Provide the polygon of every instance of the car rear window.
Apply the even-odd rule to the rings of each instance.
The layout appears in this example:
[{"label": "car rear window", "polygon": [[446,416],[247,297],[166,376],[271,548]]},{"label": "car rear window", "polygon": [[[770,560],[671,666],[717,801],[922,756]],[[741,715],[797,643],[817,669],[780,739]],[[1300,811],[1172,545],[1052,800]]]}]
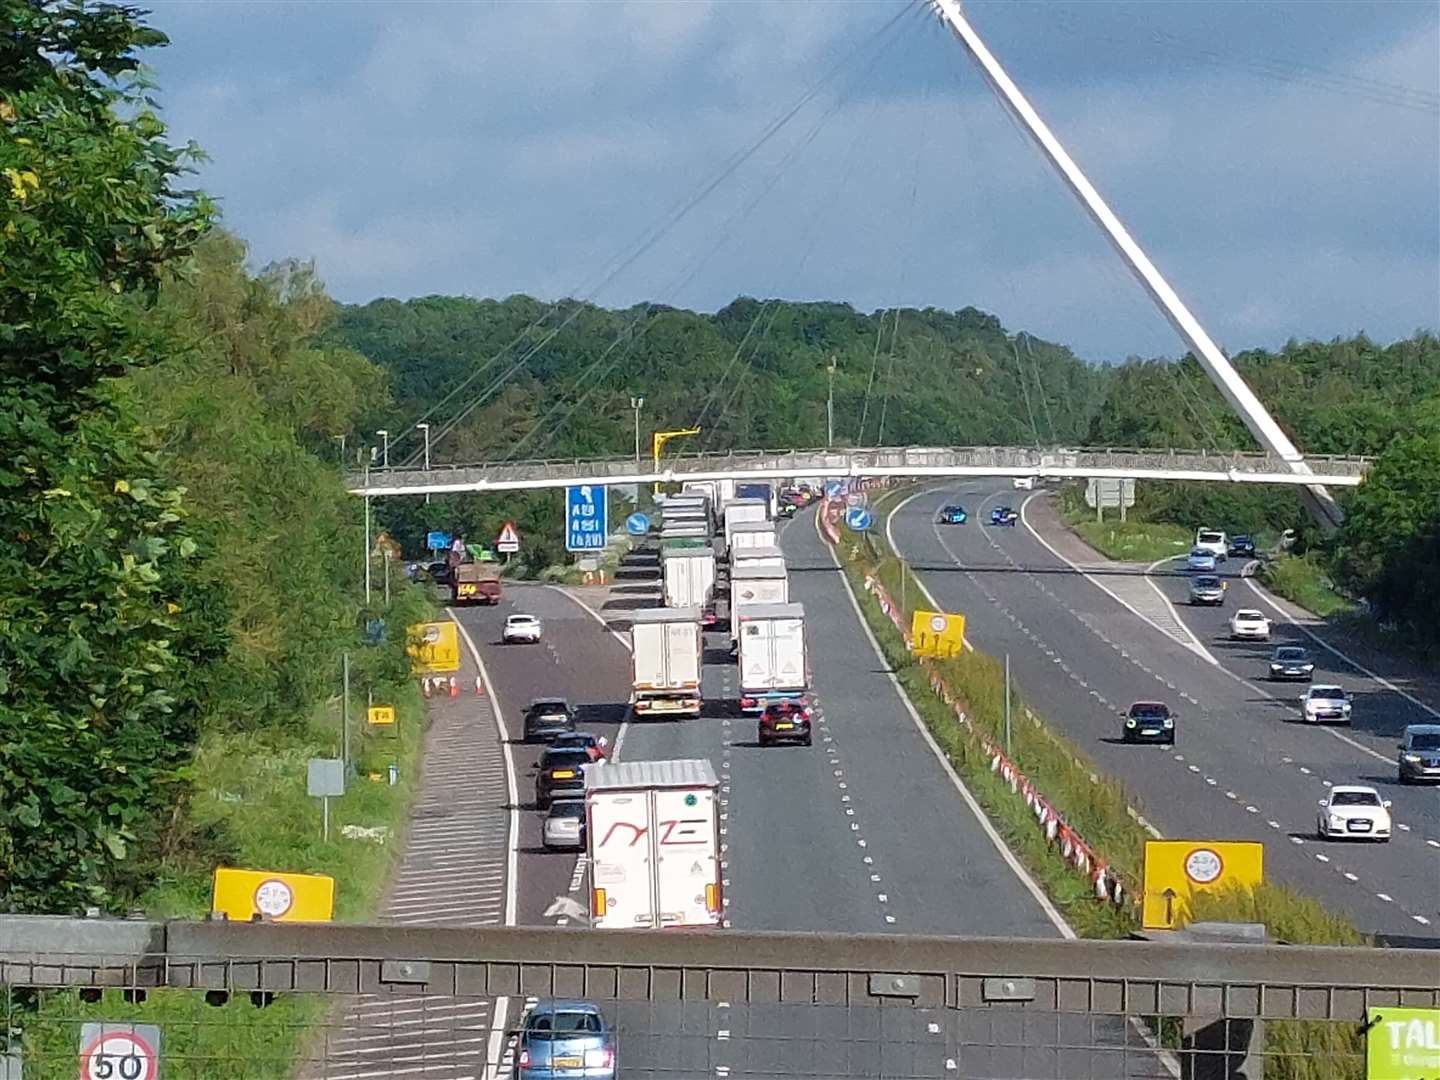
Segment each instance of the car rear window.
[{"label": "car rear window", "polygon": [[577,1035],[598,1034],[602,1033],[602,1024],[597,1014],[585,1012],[555,1012],[532,1017],[526,1027],[531,1038],[545,1040],[556,1038],[565,1038]]},{"label": "car rear window", "polygon": [[532,713],[538,715],[567,712],[567,704],[563,701],[542,701],[534,703],[531,707]]},{"label": "car rear window", "polygon": [[553,818],[563,818],[578,819],[584,817],[584,803],[579,801],[563,801],[552,804],[548,815]]},{"label": "car rear window", "polygon": [[1344,700],[1345,695],[1343,690],[1336,688],[1318,688],[1311,691],[1311,697],[1316,699],[1329,700]]},{"label": "car rear window", "polygon": [[1331,806],[1380,806],[1380,800],[1376,794],[1368,792],[1342,792],[1334,793],[1331,800]]},{"label": "car rear window", "polygon": [[1214,588],[1219,587],[1220,583],[1219,579],[1215,577],[1201,577],[1195,579],[1194,584],[1195,588]]},{"label": "car rear window", "polygon": [[589,755],[583,750],[564,749],[547,751],[542,757],[542,768],[549,768],[581,765],[589,763]]},{"label": "car rear window", "polygon": [[1145,719],[1154,718],[1164,719],[1170,715],[1167,707],[1163,705],[1136,705],[1131,708],[1130,715],[1138,719],[1145,718]]},{"label": "car rear window", "polygon": [[1214,543],[1219,542],[1222,538],[1222,534],[1218,532],[1200,532],[1198,542],[1203,543]]},{"label": "car rear window", "polygon": [[1276,654],[1276,659],[1282,661],[1302,661],[1307,658],[1307,654],[1303,649],[1295,648],[1282,648],[1277,650]]},{"label": "car rear window", "polygon": [[1243,609],[1236,613],[1236,618],[1242,620],[1248,620],[1257,621],[1264,618],[1263,614],[1255,610]]}]

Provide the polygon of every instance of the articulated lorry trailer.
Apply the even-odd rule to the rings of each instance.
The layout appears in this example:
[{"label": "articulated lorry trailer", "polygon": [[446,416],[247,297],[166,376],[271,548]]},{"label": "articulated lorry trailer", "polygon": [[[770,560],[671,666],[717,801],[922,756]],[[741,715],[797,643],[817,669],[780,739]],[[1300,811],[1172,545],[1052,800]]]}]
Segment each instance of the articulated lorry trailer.
[{"label": "articulated lorry trailer", "polygon": [[599,929],[656,929],[676,927],[719,927],[723,918],[717,774],[706,759],[626,762],[586,768],[586,839],[589,871],[592,927]]},{"label": "articulated lorry trailer", "polygon": [[636,717],[700,715],[702,702],[700,683],[702,662],[701,610],[697,607],[641,609],[632,613],[632,691],[630,703]]},{"label": "articulated lorry trailer", "polygon": [[716,578],[715,554],[712,548],[706,547],[661,548],[661,563],[665,607],[673,608],[696,607],[704,609],[710,602]]},{"label": "articulated lorry trailer", "polygon": [[740,677],[740,705],[743,712],[761,713],[767,705],[776,701],[801,699],[808,693],[810,681],[806,646],[803,605],[797,603],[758,604],[745,607],[733,621],[738,623],[738,662]]}]

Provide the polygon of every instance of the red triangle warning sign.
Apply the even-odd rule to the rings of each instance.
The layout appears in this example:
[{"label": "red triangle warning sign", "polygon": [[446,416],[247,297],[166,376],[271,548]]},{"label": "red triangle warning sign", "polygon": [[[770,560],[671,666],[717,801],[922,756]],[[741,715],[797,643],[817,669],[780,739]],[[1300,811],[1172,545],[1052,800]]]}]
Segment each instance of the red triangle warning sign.
[{"label": "red triangle warning sign", "polygon": [[520,538],[514,522],[505,522],[497,537],[496,548],[501,552],[511,553],[519,551],[520,546]]}]

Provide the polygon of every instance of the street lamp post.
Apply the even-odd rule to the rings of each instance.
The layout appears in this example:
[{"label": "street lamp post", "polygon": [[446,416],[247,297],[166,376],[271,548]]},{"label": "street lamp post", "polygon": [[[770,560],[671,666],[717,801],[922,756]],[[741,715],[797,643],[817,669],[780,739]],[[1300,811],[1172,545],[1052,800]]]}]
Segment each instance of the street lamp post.
[{"label": "street lamp post", "polygon": [[637,397],[633,396],[629,399],[631,408],[634,414],[634,449],[635,463],[638,471],[641,460],[640,421],[640,412],[645,400],[643,396]]},{"label": "street lamp post", "polygon": [[834,413],[833,406],[834,379],[837,365],[837,358],[832,356],[827,367],[828,384],[827,395],[827,449],[833,447]]},{"label": "street lamp post", "polygon": [[343,469],[345,465],[345,454],[346,434],[342,434],[332,437],[337,440],[339,445],[340,461]]},{"label": "street lamp post", "polygon": [[382,438],[383,445],[382,454],[382,463],[383,467],[388,468],[388,459],[389,431],[385,429],[379,429],[375,433]]},{"label": "street lamp post", "polygon": [[371,549],[370,539],[371,531],[371,498],[368,492],[369,483],[368,476],[371,460],[366,460],[364,464],[364,486],[367,490],[364,500],[364,564],[365,600],[367,608],[371,601],[372,585]]},{"label": "street lamp post", "polygon": [[[430,467],[430,424],[427,422],[419,422],[414,426],[418,429],[422,431],[424,440],[424,467],[428,474]],[[431,494],[427,491],[424,497],[424,500],[427,505],[431,502]]]}]

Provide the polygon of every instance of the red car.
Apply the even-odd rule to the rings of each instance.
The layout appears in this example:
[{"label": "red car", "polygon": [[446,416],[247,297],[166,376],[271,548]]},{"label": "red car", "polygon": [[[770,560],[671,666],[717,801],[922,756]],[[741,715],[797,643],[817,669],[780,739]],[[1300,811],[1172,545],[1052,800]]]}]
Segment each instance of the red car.
[{"label": "red car", "polygon": [[805,703],[797,701],[780,701],[767,706],[759,717],[757,739],[762,747],[784,742],[796,742],[809,747],[812,743],[811,720],[809,708]]}]

